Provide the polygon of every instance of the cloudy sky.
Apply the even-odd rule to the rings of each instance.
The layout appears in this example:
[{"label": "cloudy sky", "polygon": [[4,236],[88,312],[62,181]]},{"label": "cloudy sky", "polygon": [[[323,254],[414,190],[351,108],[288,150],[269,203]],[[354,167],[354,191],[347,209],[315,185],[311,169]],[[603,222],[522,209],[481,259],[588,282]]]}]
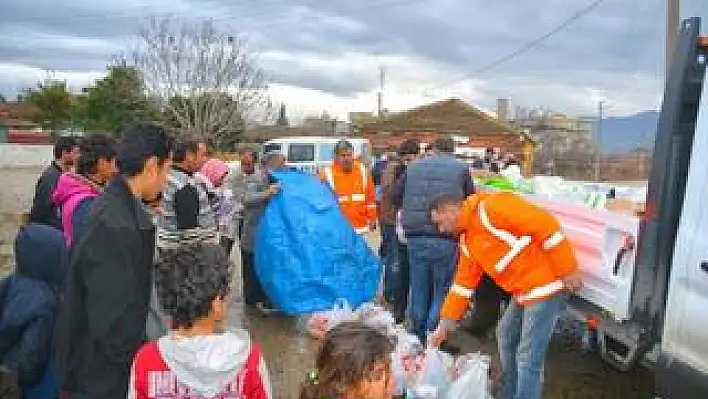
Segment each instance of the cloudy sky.
[{"label": "cloudy sky", "polygon": [[[213,18],[222,29],[245,35],[270,79],[270,91],[275,101],[286,103],[292,119],[326,110],[344,120],[348,111],[374,111],[380,66],[386,69],[385,106],[395,111],[450,97],[459,97],[490,111],[498,97],[511,98],[514,105],[544,107],[576,114],[592,114],[599,99],[606,100],[608,113],[621,115],[658,107],[663,82],[664,0],[607,0],[531,50],[487,71],[484,67],[554,29],[573,14],[592,4],[594,0],[173,0],[0,0],[0,92],[12,95],[47,75],[47,71],[77,88],[101,76],[112,55],[126,49],[139,27],[151,17],[169,15],[187,19]],[[708,33],[708,0],[682,0],[682,17],[698,15],[705,18],[703,31]]]}]

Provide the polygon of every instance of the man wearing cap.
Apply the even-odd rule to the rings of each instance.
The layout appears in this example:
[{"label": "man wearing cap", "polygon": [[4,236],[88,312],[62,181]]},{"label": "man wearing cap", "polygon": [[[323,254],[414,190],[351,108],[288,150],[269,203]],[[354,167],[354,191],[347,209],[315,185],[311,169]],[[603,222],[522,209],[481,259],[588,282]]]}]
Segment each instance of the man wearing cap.
[{"label": "man wearing cap", "polygon": [[336,144],[334,149],[335,157],[331,165],[327,166],[319,173],[319,177],[331,187],[338,199],[340,208],[345,216],[351,223],[358,234],[363,234],[375,229],[377,216],[375,190],[373,180],[365,165],[354,159],[354,148],[352,144],[344,139]]}]

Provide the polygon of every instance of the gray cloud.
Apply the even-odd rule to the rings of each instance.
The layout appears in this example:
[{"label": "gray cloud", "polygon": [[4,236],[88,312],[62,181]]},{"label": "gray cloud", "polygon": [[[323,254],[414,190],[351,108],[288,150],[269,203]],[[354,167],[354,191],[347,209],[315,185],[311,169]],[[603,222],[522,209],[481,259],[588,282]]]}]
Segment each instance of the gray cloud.
[{"label": "gray cloud", "polygon": [[[458,75],[469,74],[548,31],[590,1],[544,0],[533,1],[429,0],[363,0],[355,2],[316,0],[262,0],[258,2],[226,0],[164,0],[138,1],[79,0],[69,5],[59,0],[3,0],[0,6],[0,62],[21,64],[35,68],[78,71],[102,70],[114,52],[124,46],[149,16],[171,14],[185,19],[213,17],[222,27],[246,34],[256,51],[317,55],[331,57],[353,52],[380,55],[406,56],[430,60]],[[489,94],[479,101],[490,107],[495,93],[505,92],[513,96],[516,88],[522,100],[559,108],[566,107],[562,94],[533,93],[533,87],[542,88],[544,84],[567,88],[584,87],[613,92],[618,86],[632,92],[630,83],[638,85],[636,91],[646,98],[648,86],[658,97],[663,66],[664,0],[605,0],[597,9],[529,52],[474,78],[485,83],[479,86]],[[295,58],[287,61],[264,61],[263,65],[275,82],[319,90],[343,96],[370,90],[376,86],[376,79],[345,70],[318,71]],[[705,16],[704,30],[708,32],[708,8],[703,0],[683,0],[683,15]],[[64,39],[39,45],[12,32],[32,32],[43,37],[54,35]],[[105,49],[90,45],[90,38],[104,41]],[[578,93],[569,93],[565,99],[573,98]],[[66,39],[77,38],[77,44]]]}]

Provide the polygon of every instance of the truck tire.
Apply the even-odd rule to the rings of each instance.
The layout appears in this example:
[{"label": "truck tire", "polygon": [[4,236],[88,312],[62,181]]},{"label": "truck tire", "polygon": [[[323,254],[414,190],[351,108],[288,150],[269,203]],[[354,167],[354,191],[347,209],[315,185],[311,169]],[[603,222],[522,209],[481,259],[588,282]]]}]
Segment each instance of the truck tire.
[{"label": "truck tire", "polygon": [[461,327],[471,334],[478,337],[485,337],[490,330],[495,327],[502,314],[502,306],[509,301],[510,296],[504,292],[490,279],[484,275],[474,295],[471,309],[461,323]]}]

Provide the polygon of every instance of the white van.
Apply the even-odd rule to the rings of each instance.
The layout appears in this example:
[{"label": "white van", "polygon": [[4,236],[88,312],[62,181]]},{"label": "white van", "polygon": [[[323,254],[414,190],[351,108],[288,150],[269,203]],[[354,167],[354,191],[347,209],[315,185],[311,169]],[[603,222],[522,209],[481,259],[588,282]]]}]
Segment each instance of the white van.
[{"label": "white van", "polygon": [[338,141],[345,139],[351,143],[354,147],[354,156],[356,157],[368,167],[370,167],[372,162],[372,154],[370,142],[366,139],[358,138],[304,136],[302,137],[288,137],[271,140],[264,143],[263,152],[266,153],[274,151],[278,151],[282,153],[286,156],[286,165],[294,168],[312,173],[316,173],[321,168],[329,164],[334,157],[334,147]]}]

